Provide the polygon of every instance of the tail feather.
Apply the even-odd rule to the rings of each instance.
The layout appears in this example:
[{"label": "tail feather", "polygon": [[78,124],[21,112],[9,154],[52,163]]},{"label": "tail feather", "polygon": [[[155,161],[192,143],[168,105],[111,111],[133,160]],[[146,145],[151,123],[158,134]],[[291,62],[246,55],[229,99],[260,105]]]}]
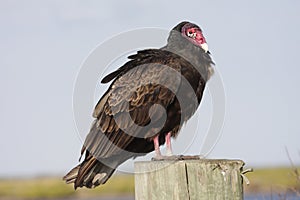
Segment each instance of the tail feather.
[{"label": "tail feather", "polygon": [[116,168],[120,163],[119,163],[115,165],[109,166],[106,165],[94,158],[91,159],[83,162],[74,168],[68,173],[63,177],[63,179],[67,184],[74,183],[74,188],[81,187],[93,188],[101,184],[104,184],[111,176],[115,170]]},{"label": "tail feather", "polygon": [[66,181],[67,185],[68,184],[74,183],[77,177],[78,172],[80,167],[80,165],[79,165],[75,167],[63,177],[63,180]]}]

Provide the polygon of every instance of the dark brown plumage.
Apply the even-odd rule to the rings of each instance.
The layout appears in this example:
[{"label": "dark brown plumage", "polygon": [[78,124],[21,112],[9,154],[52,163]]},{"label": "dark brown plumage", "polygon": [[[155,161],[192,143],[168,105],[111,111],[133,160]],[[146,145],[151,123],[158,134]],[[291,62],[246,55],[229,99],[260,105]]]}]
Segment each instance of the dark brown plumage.
[{"label": "dark brown plumage", "polygon": [[102,83],[106,83],[113,81],[109,88],[96,105],[93,115],[95,120],[87,137],[81,151],[81,155],[86,154],[83,162],[73,169],[63,178],[68,183],[74,183],[75,188],[84,186],[90,188],[105,183],[119,165],[128,159],[143,155],[154,150],[160,156],[159,146],[166,142],[169,150],[171,150],[170,141],[170,136],[175,137],[184,123],[193,115],[200,103],[206,83],[213,73],[212,67],[213,63],[207,50],[206,41],[202,34],[202,30],[196,25],[188,22],[182,22],[172,29],[169,36],[167,45],[160,49],[151,49],[140,51],[136,54],[128,57],[130,60],[117,70],[103,78]]}]

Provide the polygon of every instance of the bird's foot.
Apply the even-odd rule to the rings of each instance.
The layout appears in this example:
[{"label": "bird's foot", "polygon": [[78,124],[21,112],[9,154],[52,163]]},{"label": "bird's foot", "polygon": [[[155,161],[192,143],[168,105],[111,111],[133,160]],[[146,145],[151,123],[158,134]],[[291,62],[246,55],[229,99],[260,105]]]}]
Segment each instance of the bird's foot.
[{"label": "bird's foot", "polygon": [[181,160],[180,157],[181,159],[182,155],[169,155],[171,156],[167,155],[165,156],[161,155],[157,156],[157,155],[151,159],[153,160],[151,161],[159,161],[166,160],[168,161]]},{"label": "bird's foot", "polygon": [[169,155],[165,156],[161,155],[157,155],[150,160],[155,161],[161,161],[165,160],[170,161],[185,160],[197,160],[202,159],[202,157],[198,155],[197,156],[193,156],[187,155],[189,156],[181,155],[175,155],[167,156]]},{"label": "bird's foot", "polygon": [[166,154],[166,156],[171,157],[169,156],[173,156],[173,153],[171,149],[167,149]]}]

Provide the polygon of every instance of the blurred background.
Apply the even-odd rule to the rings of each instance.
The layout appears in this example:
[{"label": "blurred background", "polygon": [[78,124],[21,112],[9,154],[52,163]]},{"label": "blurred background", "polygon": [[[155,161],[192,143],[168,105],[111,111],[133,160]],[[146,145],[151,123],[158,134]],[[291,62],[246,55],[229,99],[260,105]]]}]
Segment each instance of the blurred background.
[{"label": "blurred background", "polygon": [[[74,193],[71,186],[67,186],[59,179],[70,169],[77,164],[82,143],[80,136],[86,134],[92,121],[91,115],[94,105],[84,105],[88,115],[82,116],[86,125],[86,133],[78,133],[74,119],[72,102],[74,86],[80,67],[91,51],[104,41],[122,32],[140,28],[153,27],[169,30],[184,19],[202,26],[218,71],[222,77],[226,96],[226,115],[221,136],[217,144],[207,158],[243,159],[247,166],[259,170],[249,176],[253,184],[248,187],[249,195],[255,192],[255,196],[284,194],[300,186],[295,177],[295,168],[300,165],[300,128],[299,124],[300,114],[299,74],[300,70],[299,52],[300,38],[300,2],[295,0],[279,1],[193,1],[127,1],[69,1],[47,0],[43,1],[31,0],[26,1],[2,0],[0,4],[0,87],[1,91],[0,106],[0,153],[1,157],[0,172],[0,198],[27,198],[62,197],[82,198],[95,195],[120,195],[127,199],[132,199],[133,194],[132,161],[124,164],[121,171],[106,185],[92,191],[84,190]],[[207,93],[198,113],[200,118],[206,123],[210,105]],[[188,149],[187,154],[200,154],[198,140]],[[180,147],[186,145],[179,137],[175,145],[175,153],[181,153]],[[102,86],[97,97],[101,97],[107,86]],[[181,134],[191,131],[187,122],[186,128]],[[100,72],[107,66],[99,66]]]}]

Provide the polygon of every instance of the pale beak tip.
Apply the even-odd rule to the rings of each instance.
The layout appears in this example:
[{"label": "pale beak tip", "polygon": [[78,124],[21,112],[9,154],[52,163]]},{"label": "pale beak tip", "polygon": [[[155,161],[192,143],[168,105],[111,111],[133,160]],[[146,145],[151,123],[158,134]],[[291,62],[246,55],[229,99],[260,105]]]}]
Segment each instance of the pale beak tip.
[{"label": "pale beak tip", "polygon": [[201,43],[201,47],[205,52],[206,54],[208,51],[208,47],[207,43],[203,43],[202,45]]}]

